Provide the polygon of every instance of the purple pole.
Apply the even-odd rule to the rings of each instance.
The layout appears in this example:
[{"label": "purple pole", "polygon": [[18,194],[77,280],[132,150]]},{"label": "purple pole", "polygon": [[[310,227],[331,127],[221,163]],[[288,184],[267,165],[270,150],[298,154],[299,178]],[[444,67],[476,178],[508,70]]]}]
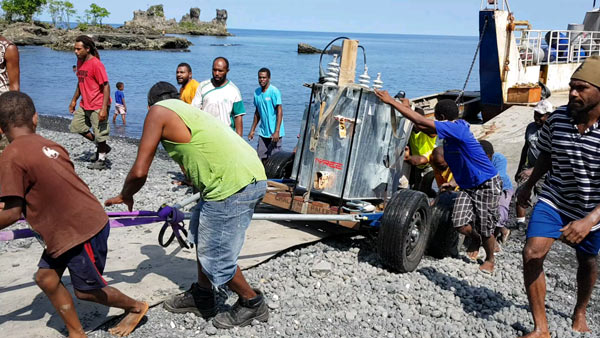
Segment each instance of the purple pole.
[{"label": "purple pole", "polygon": [[[159,217],[147,217],[143,218],[130,218],[110,219],[109,222],[111,228],[134,226],[143,225],[151,223],[160,222],[164,222],[164,219]],[[0,231],[0,241],[10,241],[10,240],[34,237],[34,232],[30,229],[16,229],[18,230],[6,231]]]}]

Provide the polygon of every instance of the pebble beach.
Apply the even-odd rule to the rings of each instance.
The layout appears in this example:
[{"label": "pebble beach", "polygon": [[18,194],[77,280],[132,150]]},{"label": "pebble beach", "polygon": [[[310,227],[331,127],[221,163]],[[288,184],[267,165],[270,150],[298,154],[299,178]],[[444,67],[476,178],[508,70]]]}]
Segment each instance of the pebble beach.
[{"label": "pebble beach", "polygon": [[[191,314],[173,314],[164,310],[161,304],[152,307],[141,324],[129,337],[315,337],[515,337],[531,331],[533,325],[523,284],[521,251],[524,244],[524,231],[514,230],[496,260],[496,271],[491,275],[480,273],[477,264],[463,257],[438,259],[425,256],[415,272],[398,274],[383,267],[376,253],[376,233],[364,232],[338,236],[287,251],[244,272],[250,283],[264,292],[270,311],[270,320],[266,323],[253,322],[250,326],[225,330],[216,329],[211,322]],[[137,153],[137,139],[111,138],[110,170],[98,171],[87,169],[87,159],[93,155],[93,145],[78,135],[67,133],[68,119],[43,116],[37,133],[62,145],[69,151],[76,170],[100,201],[118,194]],[[548,294],[546,306],[552,337],[598,337],[600,333],[600,282],[596,285],[588,311],[588,320],[592,333],[581,334],[571,331],[571,313],[575,303],[576,289],[575,274],[577,265],[573,249],[561,243],[556,243],[545,262]],[[173,204],[191,194],[191,189],[172,184],[172,180],[181,177],[180,168],[160,149],[153,163],[145,186],[135,197],[134,209],[156,210],[162,203]],[[38,245],[33,238],[0,243],[0,254],[18,248],[25,251],[32,245]],[[238,298],[226,289],[221,289],[218,298],[219,310],[227,310]],[[117,319],[108,318],[105,324],[88,333],[89,337],[111,337],[107,330]],[[108,211],[125,209],[120,207],[113,207]]]}]

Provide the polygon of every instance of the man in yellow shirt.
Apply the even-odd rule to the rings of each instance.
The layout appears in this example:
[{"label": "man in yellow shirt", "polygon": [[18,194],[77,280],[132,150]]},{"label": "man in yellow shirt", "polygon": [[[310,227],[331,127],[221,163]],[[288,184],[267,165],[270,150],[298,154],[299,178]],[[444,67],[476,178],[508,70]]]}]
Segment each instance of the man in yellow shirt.
[{"label": "man in yellow shirt", "polygon": [[199,84],[196,80],[192,79],[192,70],[191,66],[187,63],[180,63],[177,68],[176,73],[176,79],[178,84],[181,85],[180,92],[180,99],[186,103],[191,104],[197,90]]},{"label": "man in yellow shirt", "polygon": [[[417,125],[413,127],[409,140],[410,158],[407,159],[413,166],[410,177],[410,184],[413,189],[425,192],[427,194],[432,198],[435,194],[431,189],[431,176],[427,180],[426,176],[431,175],[431,168],[429,164],[429,159],[435,147],[436,147],[437,135],[430,135],[418,129]],[[416,163],[410,160],[415,158],[414,157],[420,158],[422,161]],[[424,115],[424,111],[420,108],[416,108],[416,111],[422,115]]]}]

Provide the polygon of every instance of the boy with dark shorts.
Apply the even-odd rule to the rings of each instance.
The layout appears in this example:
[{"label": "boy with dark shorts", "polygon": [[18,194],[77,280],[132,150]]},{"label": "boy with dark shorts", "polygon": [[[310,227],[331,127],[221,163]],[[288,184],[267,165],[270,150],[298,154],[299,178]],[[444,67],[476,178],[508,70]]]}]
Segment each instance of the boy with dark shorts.
[{"label": "boy with dark shorts", "polygon": [[456,230],[472,240],[467,250],[467,254],[470,259],[476,259],[478,255],[480,246],[484,247],[486,254],[485,262],[479,268],[481,272],[490,273],[494,271],[494,252],[497,244],[494,234],[495,228],[498,221],[498,204],[502,189],[502,182],[497,171],[472,133],[467,122],[458,118],[458,108],[454,100],[440,100],[434,108],[436,121],[424,117],[410,108],[410,102],[406,99],[396,100],[390,96],[388,92],[375,90],[375,94],[385,103],[389,104],[416,125],[418,129],[429,134],[437,134],[440,139],[444,140],[443,148],[445,160],[454,176],[454,182],[443,185],[442,190],[451,189],[460,186],[455,202],[452,214],[452,221]]},{"label": "boy with dark shorts", "polygon": [[108,218],[102,206],[75,172],[66,150],[61,146],[36,134],[38,116],[31,98],[21,92],[10,92],[0,95],[0,128],[10,142],[0,158],[0,199],[5,204],[0,213],[0,230],[19,220],[23,213],[30,226],[43,238],[44,250],[34,280],[48,297],[67,327],[70,337],[85,337],[85,333],[78,318],[71,295],[60,280],[64,272],[68,268],[76,297],[80,299],[124,309],[126,314],[119,324],[109,330],[112,335],[125,336],[132,332],[148,310],[148,304],[133,299],[110,287],[102,277],[107,253],[107,241],[110,230]]},{"label": "boy with dark shorts", "polygon": [[254,96],[255,114],[252,126],[248,136],[249,141],[254,138],[256,128],[259,128],[259,135],[257,148],[257,152],[259,157],[263,163],[271,156],[282,150],[282,139],[285,135],[283,123],[282,103],[280,90],[270,83],[271,75],[269,68],[261,68],[258,72],[258,80],[260,87],[255,90]]}]

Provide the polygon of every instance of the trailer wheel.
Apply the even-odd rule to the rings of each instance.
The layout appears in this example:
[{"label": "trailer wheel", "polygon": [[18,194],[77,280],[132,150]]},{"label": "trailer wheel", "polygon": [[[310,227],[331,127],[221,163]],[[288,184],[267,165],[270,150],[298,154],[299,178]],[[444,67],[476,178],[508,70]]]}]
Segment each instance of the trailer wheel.
[{"label": "trailer wheel", "polygon": [[451,218],[455,199],[457,194],[454,192],[445,192],[439,194],[435,200],[432,210],[431,222],[432,230],[432,235],[428,245],[428,254],[436,258],[443,258],[448,256],[453,257],[457,257],[464,242],[464,235],[460,234],[454,229]]},{"label": "trailer wheel", "polygon": [[424,193],[412,190],[400,190],[394,194],[384,210],[378,237],[378,252],[384,264],[389,267],[400,272],[407,272],[414,271],[421,260],[427,245],[430,234],[430,227],[429,206],[427,197]]},{"label": "trailer wheel", "polygon": [[291,152],[280,151],[268,158],[264,163],[265,171],[267,178],[272,179],[289,178],[291,175],[294,159],[295,154]]}]

